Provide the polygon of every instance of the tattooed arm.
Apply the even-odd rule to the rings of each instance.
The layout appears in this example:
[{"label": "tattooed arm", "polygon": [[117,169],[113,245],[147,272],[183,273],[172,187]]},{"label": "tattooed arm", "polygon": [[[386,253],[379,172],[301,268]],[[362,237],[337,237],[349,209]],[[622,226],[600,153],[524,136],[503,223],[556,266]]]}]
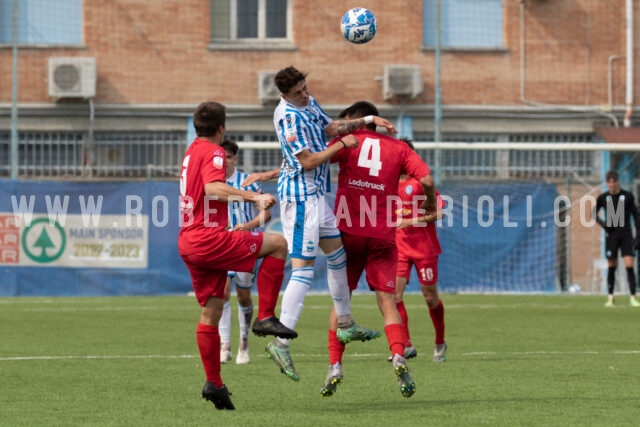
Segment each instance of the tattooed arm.
[{"label": "tattooed arm", "polygon": [[[365,118],[356,118],[358,119],[346,120],[336,120],[331,122],[325,129],[325,131],[329,136],[346,135],[366,126]],[[396,133],[396,130],[392,123],[385,119],[377,116],[369,116],[373,119],[373,123],[377,126],[385,127],[388,133],[392,135]]]},{"label": "tattooed arm", "polygon": [[366,124],[364,118],[357,118],[359,119],[346,120],[342,119],[333,121],[325,128],[325,132],[330,136],[345,135],[352,133],[360,128],[364,128]]}]

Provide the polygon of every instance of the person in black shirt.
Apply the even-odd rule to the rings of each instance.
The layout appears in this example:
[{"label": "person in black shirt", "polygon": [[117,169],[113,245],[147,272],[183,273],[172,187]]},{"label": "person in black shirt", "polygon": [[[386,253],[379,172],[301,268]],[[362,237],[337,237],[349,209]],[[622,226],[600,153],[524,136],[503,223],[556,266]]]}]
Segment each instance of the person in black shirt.
[{"label": "person in black shirt", "polygon": [[[606,173],[606,183],[609,190],[599,195],[596,201],[595,216],[597,223],[602,226],[606,234],[606,257],[608,261],[608,273],[607,277],[608,293],[607,307],[613,307],[614,301],[615,274],[617,266],[618,251],[620,250],[627,273],[630,296],[630,306],[635,307],[640,307],[640,303],[635,299],[636,289],[636,279],[633,265],[635,250],[638,246],[638,240],[633,237],[630,218],[634,222],[636,233],[640,232],[640,218],[633,194],[620,188],[618,172],[612,170]],[[604,219],[598,215],[603,208],[604,212]]]}]

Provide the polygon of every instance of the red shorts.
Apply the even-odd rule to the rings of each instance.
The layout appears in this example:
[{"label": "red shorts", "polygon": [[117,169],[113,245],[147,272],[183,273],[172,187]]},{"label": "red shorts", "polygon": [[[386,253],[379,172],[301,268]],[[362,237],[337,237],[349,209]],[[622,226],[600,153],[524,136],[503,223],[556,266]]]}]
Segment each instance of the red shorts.
[{"label": "red shorts", "polygon": [[342,238],[347,258],[347,274],[350,291],[356,290],[361,273],[366,270],[367,282],[371,290],[389,293],[395,293],[396,285],[396,278],[397,258],[398,254],[395,240],[389,240],[367,237],[353,235],[342,232]]},{"label": "red shorts", "polygon": [[420,258],[410,258],[404,257],[401,253],[398,255],[397,276],[405,278],[409,281],[412,266],[415,265],[420,283],[427,286],[437,284],[438,278],[438,257]]},{"label": "red shorts", "polygon": [[263,241],[263,233],[243,231],[224,232],[212,234],[212,242],[203,253],[181,254],[184,261],[190,272],[194,292],[199,305],[204,306],[210,297],[224,298],[224,293],[228,271],[245,272],[253,272]]}]

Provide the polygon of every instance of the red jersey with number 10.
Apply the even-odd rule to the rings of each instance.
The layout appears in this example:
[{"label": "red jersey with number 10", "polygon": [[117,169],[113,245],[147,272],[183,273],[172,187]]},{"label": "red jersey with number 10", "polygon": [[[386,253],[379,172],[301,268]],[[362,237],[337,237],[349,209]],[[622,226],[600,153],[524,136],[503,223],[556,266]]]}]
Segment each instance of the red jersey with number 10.
[{"label": "red jersey with number 10", "polygon": [[186,151],[183,161],[180,182],[180,205],[181,225],[178,240],[179,254],[184,255],[206,252],[212,241],[212,235],[218,232],[227,233],[228,215],[228,203],[206,197],[205,184],[217,181],[226,182],[226,154],[224,149],[218,145],[202,139],[195,139]]},{"label": "red jersey with number 10", "polygon": [[[436,222],[426,223],[421,222],[415,225],[398,230],[396,236],[396,240],[398,252],[411,259],[418,259],[435,257],[441,254],[442,251],[437,234]],[[398,194],[402,202],[402,207],[399,215],[406,219],[421,216],[420,207],[425,198],[421,184],[414,179],[410,177],[399,182]],[[444,203],[440,196],[439,192],[436,191],[436,209],[443,209]]]},{"label": "red jersey with number 10", "polygon": [[[360,130],[353,133],[359,140],[358,148],[344,148],[335,154],[330,161],[339,163],[338,189],[336,194],[335,211],[337,225],[340,230],[355,235],[395,240],[397,212],[399,204],[398,185],[400,176],[406,174],[418,179],[430,174],[429,168],[419,156],[404,142],[383,134],[367,130]],[[329,144],[340,143],[338,137]]]}]

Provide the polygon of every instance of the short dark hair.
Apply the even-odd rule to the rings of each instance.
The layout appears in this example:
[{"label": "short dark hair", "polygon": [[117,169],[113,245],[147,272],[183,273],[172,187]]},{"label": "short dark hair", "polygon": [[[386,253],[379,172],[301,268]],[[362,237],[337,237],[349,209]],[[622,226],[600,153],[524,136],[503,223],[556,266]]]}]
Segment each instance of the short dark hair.
[{"label": "short dark hair", "polygon": [[415,151],[415,148],[412,142],[412,139],[406,136],[402,136],[397,139],[404,142],[414,151]]},{"label": "short dark hair", "polygon": [[298,70],[292,65],[277,72],[274,78],[274,82],[276,86],[281,93],[286,94],[297,84],[301,81],[306,80],[307,74],[302,72]]},{"label": "short dark hair", "polygon": [[226,110],[225,106],[217,102],[208,101],[200,104],[193,113],[193,122],[197,137],[209,137],[214,136],[221,126],[225,128],[226,116]]},{"label": "short dark hair", "polygon": [[614,181],[618,181],[619,177],[618,173],[614,170],[610,170],[606,173],[605,178],[606,176],[606,181],[612,180]]},{"label": "short dark hair", "polygon": [[222,143],[221,146],[225,151],[230,151],[234,156],[238,154],[239,148],[238,144],[233,140],[225,138]]},{"label": "short dark hair", "polygon": [[[358,118],[362,118],[370,115],[374,116],[378,116],[379,114],[377,107],[373,104],[367,101],[358,101],[356,102],[339,113],[338,117],[341,118],[349,117],[352,119]],[[375,131],[376,127],[375,123],[371,123],[365,126],[367,129]]]}]

